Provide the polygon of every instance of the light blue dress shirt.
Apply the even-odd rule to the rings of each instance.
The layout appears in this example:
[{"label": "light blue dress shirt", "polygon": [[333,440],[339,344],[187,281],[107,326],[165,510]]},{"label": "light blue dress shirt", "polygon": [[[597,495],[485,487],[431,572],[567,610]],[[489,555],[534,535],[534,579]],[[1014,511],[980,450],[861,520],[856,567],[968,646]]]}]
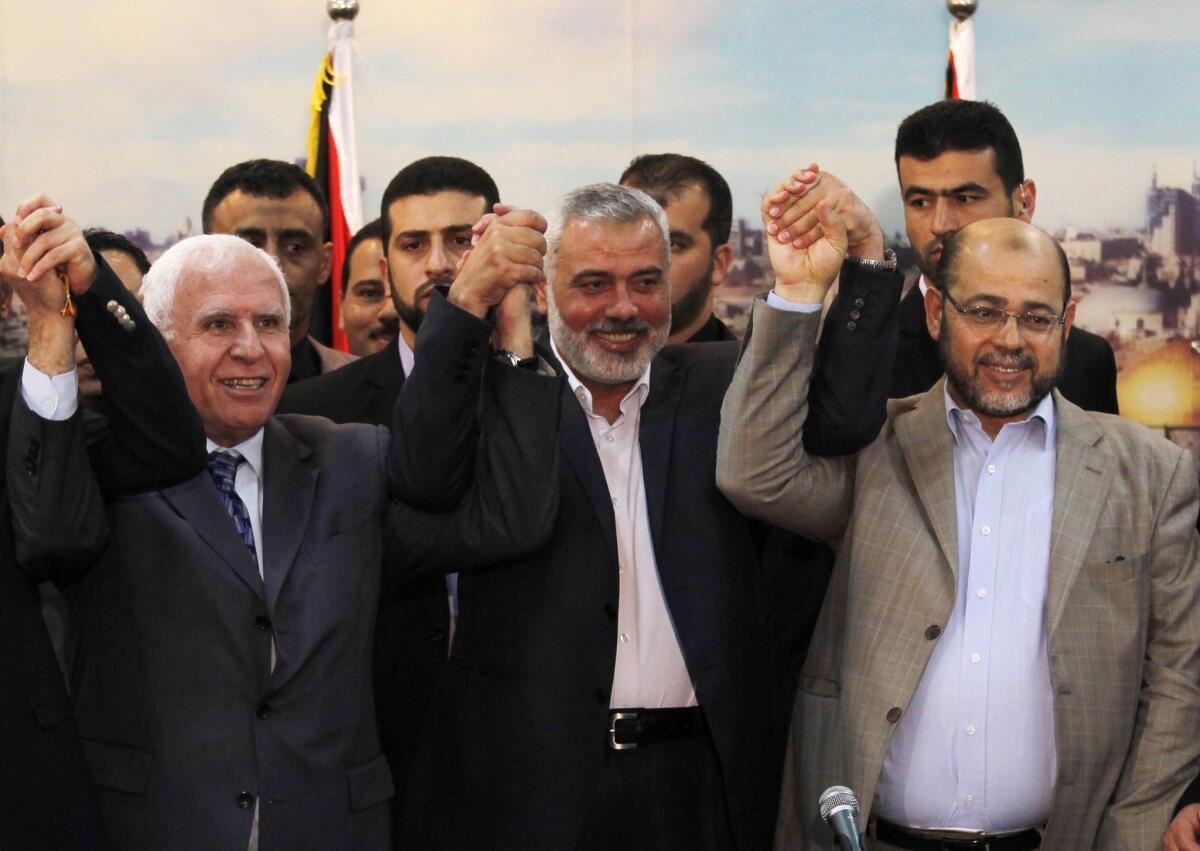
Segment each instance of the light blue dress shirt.
[{"label": "light blue dress shirt", "polygon": [[947,424],[955,438],[954,460],[959,569],[956,603],[908,709],[894,733],[877,786],[872,811],[881,818],[910,827],[971,829],[997,833],[1043,825],[1049,814],[1057,771],[1053,695],[1048,662],[1045,620],[1053,513],[1055,462],[1055,411],[1052,396],[1045,397],[1026,421],[1006,424],[992,442],[973,413],[956,405],[946,391]]}]

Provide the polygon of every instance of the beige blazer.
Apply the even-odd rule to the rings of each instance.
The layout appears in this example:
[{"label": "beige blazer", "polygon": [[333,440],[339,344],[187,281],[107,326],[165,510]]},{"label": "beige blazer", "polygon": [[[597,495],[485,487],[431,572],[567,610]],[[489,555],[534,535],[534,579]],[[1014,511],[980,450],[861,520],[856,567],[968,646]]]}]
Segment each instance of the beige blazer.
[{"label": "beige blazer", "polygon": [[[777,841],[785,848],[830,848],[829,833],[816,814],[819,794],[831,784],[849,785],[862,798],[864,826],[895,724],[908,707],[938,636],[952,610],[959,570],[951,430],[946,423],[942,381],[925,394],[890,402],[888,420],[876,441],[853,457],[806,457],[800,440],[817,326],[815,316],[776,310],[756,301],[737,373],[724,402],[718,457],[718,485],[739,509],[797,533],[840,544],[838,560],[796,695]],[[1057,461],[1046,624],[1050,670],[1054,691],[1058,777],[1042,848],[1056,849],[1157,849],[1177,797],[1195,774],[1200,756],[1200,547],[1195,528],[1198,506],[1197,472],[1188,453],[1133,422],[1118,417],[1084,412],[1055,392]]]}]

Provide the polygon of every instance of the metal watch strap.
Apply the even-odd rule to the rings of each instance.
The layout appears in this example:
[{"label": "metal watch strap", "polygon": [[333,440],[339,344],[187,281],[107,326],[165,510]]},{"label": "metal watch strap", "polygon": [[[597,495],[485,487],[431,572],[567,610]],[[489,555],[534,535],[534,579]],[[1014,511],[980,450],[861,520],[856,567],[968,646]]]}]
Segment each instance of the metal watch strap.
[{"label": "metal watch strap", "polygon": [[844,258],[846,262],[868,269],[883,271],[894,271],[897,267],[897,256],[893,250],[885,247],[882,260],[863,258],[847,254]]}]

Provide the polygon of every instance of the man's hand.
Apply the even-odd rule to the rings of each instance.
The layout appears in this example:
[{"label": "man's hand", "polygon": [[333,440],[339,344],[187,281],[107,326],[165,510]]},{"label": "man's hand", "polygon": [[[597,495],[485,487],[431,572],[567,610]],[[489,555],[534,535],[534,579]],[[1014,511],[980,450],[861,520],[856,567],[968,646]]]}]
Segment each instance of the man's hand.
[{"label": "man's hand", "polygon": [[448,295],[449,301],[482,318],[492,306],[499,305],[513,288],[520,284],[531,285],[542,279],[546,242],[544,236],[547,224],[542,216],[532,210],[518,210],[498,205],[496,211],[487,215],[475,226],[472,247],[461,259],[458,273]]},{"label": "man's hand", "polygon": [[529,285],[520,284],[509,290],[498,306],[496,312],[496,324],[492,340],[495,347],[514,352],[523,359],[532,357],[534,353],[531,317],[531,289]]},{"label": "man's hand", "polygon": [[[46,195],[39,195],[22,202],[12,220],[4,228],[5,257],[0,263],[0,270],[12,277],[39,284],[49,280],[58,281],[54,270],[61,270],[75,296],[86,292],[94,281],[97,269],[94,257],[76,223],[62,213],[62,208]],[[18,290],[24,302],[25,292]]]},{"label": "man's hand", "polygon": [[[797,246],[796,241],[767,240],[769,258],[776,277],[775,291],[781,297],[794,302],[819,304],[838,275],[847,250],[847,234],[844,222],[827,199],[821,199],[814,208],[817,223],[817,237]],[[763,201],[763,224],[770,222],[771,198],[776,197],[780,191],[790,192],[789,185],[793,182],[791,178],[782,183],[778,191]]]},{"label": "man's hand", "polygon": [[1183,808],[1170,824],[1167,832],[1163,839],[1163,845],[1164,851],[1200,851],[1200,844],[1197,840],[1200,835],[1200,804],[1192,804]]},{"label": "man's hand", "polygon": [[817,204],[825,199],[842,220],[846,228],[849,254],[866,259],[883,260],[884,241],[881,228],[872,210],[833,174],[820,172],[818,165],[814,163],[794,173],[763,201],[764,222],[772,242],[790,243],[797,248],[807,248],[822,237],[816,210]]},{"label": "man's hand", "polygon": [[75,367],[75,339],[73,314],[65,309],[67,297],[64,281],[73,294],[81,294],[90,288],[96,276],[96,263],[79,227],[48,197],[40,194],[19,206],[12,220],[0,230],[5,250],[0,260],[0,278],[16,292],[27,308],[29,340],[27,356],[32,365],[46,375],[53,376],[72,371]]}]

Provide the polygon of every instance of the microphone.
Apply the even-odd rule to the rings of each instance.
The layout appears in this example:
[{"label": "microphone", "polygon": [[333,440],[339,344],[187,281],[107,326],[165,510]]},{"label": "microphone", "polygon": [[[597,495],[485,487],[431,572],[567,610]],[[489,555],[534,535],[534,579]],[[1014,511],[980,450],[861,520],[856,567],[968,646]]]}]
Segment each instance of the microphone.
[{"label": "microphone", "polygon": [[840,851],[865,851],[857,824],[857,819],[860,809],[859,801],[852,790],[843,786],[831,786],[820,796],[819,805],[820,816],[829,827]]}]

